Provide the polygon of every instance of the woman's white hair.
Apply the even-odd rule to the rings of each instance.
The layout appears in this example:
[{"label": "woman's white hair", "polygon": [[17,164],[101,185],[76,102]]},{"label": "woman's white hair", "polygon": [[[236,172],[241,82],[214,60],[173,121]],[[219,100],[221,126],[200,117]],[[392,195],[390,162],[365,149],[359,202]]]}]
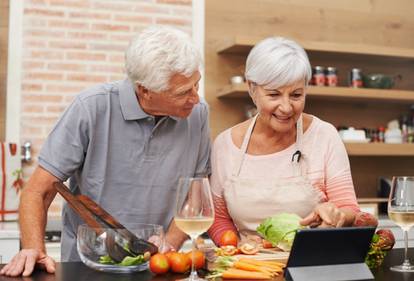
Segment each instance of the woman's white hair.
[{"label": "woman's white hair", "polygon": [[245,75],[246,79],[269,89],[277,89],[284,86],[291,85],[297,82],[304,80],[306,86],[311,78],[311,66],[307,55],[303,48],[294,41],[281,37],[272,37],[263,40],[256,45],[250,52],[247,58]]},{"label": "woman's white hair", "polygon": [[202,62],[200,53],[188,35],[182,31],[170,27],[162,26],[152,26],[142,31],[137,37],[132,40],[125,54],[125,64],[127,75],[132,82],[137,83],[152,91],[157,92],[167,90],[169,81],[172,75],[178,73],[183,75],[189,77],[200,68]]}]

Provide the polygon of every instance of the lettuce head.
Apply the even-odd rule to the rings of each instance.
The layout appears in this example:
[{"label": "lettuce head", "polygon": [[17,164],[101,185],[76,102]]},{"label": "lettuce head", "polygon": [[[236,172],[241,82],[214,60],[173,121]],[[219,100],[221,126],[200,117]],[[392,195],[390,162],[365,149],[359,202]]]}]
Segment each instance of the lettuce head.
[{"label": "lettuce head", "polygon": [[276,246],[285,251],[290,251],[295,235],[297,230],[303,228],[300,224],[301,217],[295,214],[291,213],[281,213],[274,216],[268,218],[263,221],[257,228],[257,232],[263,236],[267,240],[272,243],[273,246]]}]

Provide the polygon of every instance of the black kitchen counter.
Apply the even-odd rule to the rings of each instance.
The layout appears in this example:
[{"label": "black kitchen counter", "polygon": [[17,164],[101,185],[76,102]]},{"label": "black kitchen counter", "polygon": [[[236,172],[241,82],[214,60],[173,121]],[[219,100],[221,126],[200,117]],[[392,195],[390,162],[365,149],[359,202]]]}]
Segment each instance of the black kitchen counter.
[{"label": "black kitchen counter", "polygon": [[[48,274],[40,270],[36,270],[30,277],[10,277],[0,276],[0,281],[14,281],[18,280],[31,281],[89,281],[93,280],[108,281],[173,281],[183,278],[187,276],[176,274],[172,274],[157,276],[153,275],[148,271],[140,272],[129,274],[119,274],[99,272],[89,268],[80,262],[69,262],[67,263],[58,263],[57,265],[55,274]],[[414,280],[414,273],[405,273],[393,272],[389,270],[390,265],[394,265],[401,264],[403,260],[403,249],[395,249],[388,253],[382,266],[373,272],[375,280],[384,281],[405,281]],[[409,253],[412,263],[414,263],[414,248],[410,248]],[[275,281],[280,281],[285,280],[281,277],[275,279]],[[1,269],[4,265],[0,265]]]}]

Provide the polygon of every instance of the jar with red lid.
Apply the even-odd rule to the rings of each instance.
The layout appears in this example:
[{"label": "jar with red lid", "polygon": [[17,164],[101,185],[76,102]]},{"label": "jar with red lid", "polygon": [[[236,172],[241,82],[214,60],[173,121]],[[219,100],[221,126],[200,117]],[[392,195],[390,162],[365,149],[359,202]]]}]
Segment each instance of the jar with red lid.
[{"label": "jar with red lid", "polygon": [[338,82],[337,71],[336,67],[329,66],[326,71],[325,80],[326,86],[333,86],[333,87],[337,86]]},{"label": "jar with red lid", "polygon": [[325,70],[323,66],[315,66],[313,69],[313,73],[312,77],[313,85],[318,86],[324,86],[325,84],[325,75],[324,70]]}]

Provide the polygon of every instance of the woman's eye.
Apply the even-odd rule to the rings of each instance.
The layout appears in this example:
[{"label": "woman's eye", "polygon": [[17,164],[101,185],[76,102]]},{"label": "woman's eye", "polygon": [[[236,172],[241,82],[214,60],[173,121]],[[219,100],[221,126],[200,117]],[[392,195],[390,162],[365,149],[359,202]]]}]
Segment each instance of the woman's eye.
[{"label": "woman's eye", "polygon": [[276,97],[280,95],[280,93],[276,92],[269,92],[269,96],[274,97]]},{"label": "woman's eye", "polygon": [[302,97],[302,93],[293,93],[292,95],[294,98],[298,98]]}]

